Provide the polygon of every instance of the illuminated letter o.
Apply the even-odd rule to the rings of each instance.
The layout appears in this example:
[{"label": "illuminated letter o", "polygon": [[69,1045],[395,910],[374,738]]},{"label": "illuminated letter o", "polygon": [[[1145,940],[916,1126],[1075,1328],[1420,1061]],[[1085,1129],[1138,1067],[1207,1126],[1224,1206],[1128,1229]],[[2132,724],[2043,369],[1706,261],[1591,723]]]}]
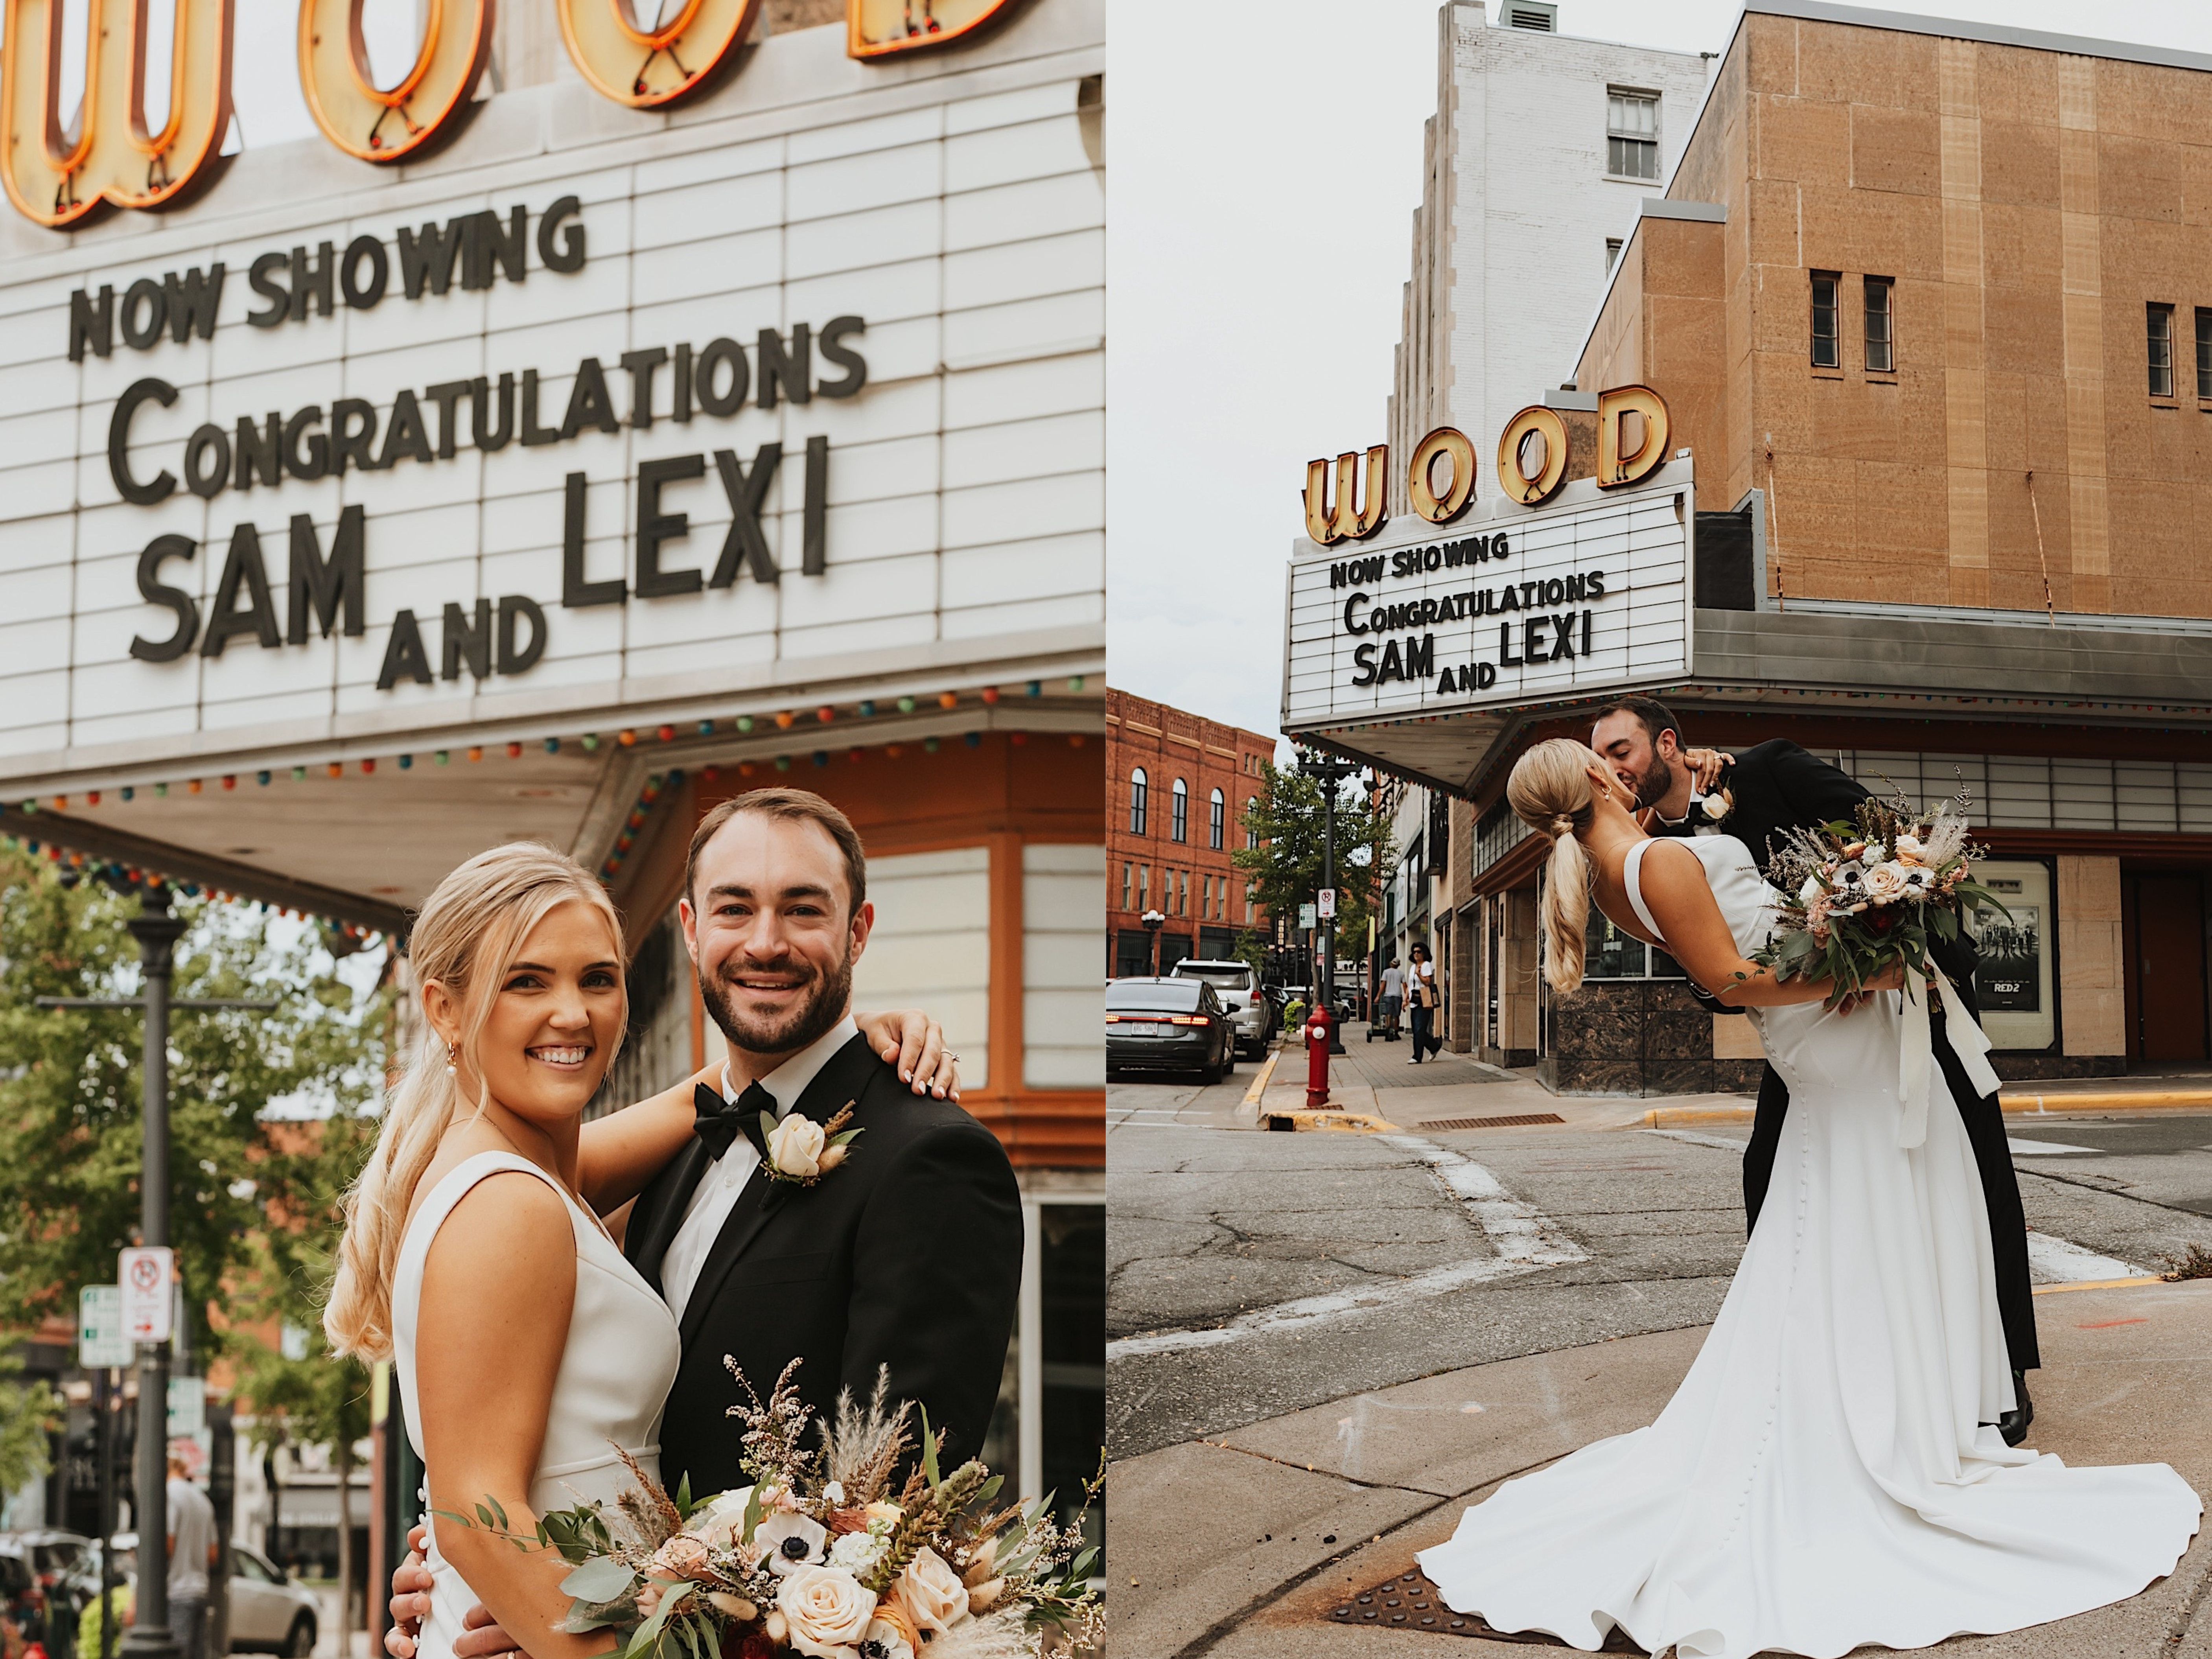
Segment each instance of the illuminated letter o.
[{"label": "illuminated letter o", "polygon": [[311,113],[325,137],[346,154],[368,161],[386,164],[413,155],[451,128],[456,112],[472,93],[489,55],[493,19],[493,0],[428,0],[421,46],[416,61],[397,86],[386,91],[374,85],[361,31],[362,0],[300,0],[298,49],[301,88]]},{"label": "illuminated letter o", "polygon": [[[1566,479],[1571,443],[1567,425],[1556,410],[1538,404],[1522,409],[1509,422],[1500,439],[1497,463],[1500,487],[1509,497],[1522,506],[1538,506],[1555,495]],[[1533,475],[1523,469],[1521,452],[1525,441],[1534,435],[1542,440],[1543,460]]]},{"label": "illuminated letter o", "polygon": [[684,0],[672,19],[654,30],[637,28],[629,0],[555,0],[563,39],[573,62],[588,83],[604,96],[633,108],[653,108],[668,105],[711,82],[749,34],[761,0]]},{"label": "illuminated letter o", "polygon": [[[1415,514],[1432,523],[1443,525],[1459,516],[1472,499],[1475,479],[1475,453],[1471,441],[1457,429],[1443,426],[1430,433],[1416,447],[1408,471],[1408,496]],[[1449,457],[1452,471],[1451,486],[1443,497],[1436,496],[1431,483],[1432,466],[1438,457]]]}]

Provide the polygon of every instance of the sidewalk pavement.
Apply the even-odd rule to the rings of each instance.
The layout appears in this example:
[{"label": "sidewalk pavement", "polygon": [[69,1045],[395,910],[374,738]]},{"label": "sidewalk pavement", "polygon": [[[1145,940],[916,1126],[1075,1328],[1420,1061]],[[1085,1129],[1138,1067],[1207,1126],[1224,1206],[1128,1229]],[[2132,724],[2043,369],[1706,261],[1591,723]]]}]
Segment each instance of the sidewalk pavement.
[{"label": "sidewalk pavement", "polygon": [[[1329,1403],[1115,1463],[1108,1486],[1115,1534],[1109,1651],[1149,1659],[1506,1659],[1528,1644],[1338,1626],[1328,1616],[1339,1601],[1413,1567],[1413,1552],[1448,1538],[1464,1508],[1502,1483],[1591,1441],[1649,1423],[1679,1384],[1706,1332],[1695,1327],[1465,1368]],[[2212,1485],[2212,1280],[2128,1288],[2054,1288],[2039,1305],[2045,1365],[2033,1382],[2038,1418],[2030,1444],[2075,1465],[2166,1461],[2203,1493]],[[2000,1636],[1954,1638],[1944,1649],[1972,1659],[2212,1659],[2212,1544],[2202,1532],[2176,1571],[2130,1601],[2057,1624]]]}]

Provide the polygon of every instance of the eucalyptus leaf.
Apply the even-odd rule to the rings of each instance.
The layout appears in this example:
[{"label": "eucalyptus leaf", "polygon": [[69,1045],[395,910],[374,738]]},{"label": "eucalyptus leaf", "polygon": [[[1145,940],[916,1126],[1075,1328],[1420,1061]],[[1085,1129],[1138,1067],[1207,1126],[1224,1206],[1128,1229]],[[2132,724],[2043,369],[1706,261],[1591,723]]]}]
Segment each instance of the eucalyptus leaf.
[{"label": "eucalyptus leaf", "polygon": [[611,1557],[601,1556],[585,1562],[565,1577],[560,1586],[562,1592],[581,1602],[609,1603],[629,1588],[634,1576],[630,1569]]}]

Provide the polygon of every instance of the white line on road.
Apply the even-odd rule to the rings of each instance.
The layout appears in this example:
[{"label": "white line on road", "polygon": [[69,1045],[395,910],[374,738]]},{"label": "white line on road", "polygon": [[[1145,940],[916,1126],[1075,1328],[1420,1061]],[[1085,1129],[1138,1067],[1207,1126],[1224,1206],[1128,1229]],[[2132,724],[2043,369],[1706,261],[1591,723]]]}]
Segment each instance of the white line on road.
[{"label": "white line on road", "polygon": [[2060,1143],[2023,1139],[2008,1136],[2007,1143],[2009,1150],[2014,1156],[2058,1155],[2097,1152],[2097,1148]]},{"label": "white line on road", "polygon": [[1116,1340],[1107,1346],[1109,1360],[1221,1346],[1258,1335],[1295,1332],[1376,1307],[1448,1293],[1488,1281],[1584,1261],[1588,1253],[1532,1206],[1512,1197],[1488,1170],[1454,1152],[1416,1138],[1385,1135],[1376,1137],[1425,1162],[1462,1204],[1498,1253],[1492,1256],[1435,1268],[1416,1274],[1302,1298],[1248,1313],[1216,1328],[1163,1331]]},{"label": "white line on road", "polygon": [[1740,1154],[1745,1151],[1747,1142],[1692,1131],[1663,1128],[1646,1130],[1642,1132],[1685,1143],[1706,1146]]}]

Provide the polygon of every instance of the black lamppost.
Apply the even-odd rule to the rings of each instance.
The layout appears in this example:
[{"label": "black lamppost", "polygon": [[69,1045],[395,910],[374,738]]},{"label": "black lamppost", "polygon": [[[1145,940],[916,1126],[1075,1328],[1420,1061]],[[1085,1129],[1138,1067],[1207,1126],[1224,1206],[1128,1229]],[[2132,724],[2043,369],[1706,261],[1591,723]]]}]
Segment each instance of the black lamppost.
[{"label": "black lamppost", "polygon": [[1162,932],[1166,918],[1164,913],[1156,908],[1149,908],[1141,915],[1140,922],[1151,936],[1152,948],[1152,972],[1154,978],[1160,975],[1160,955]]},{"label": "black lamppost", "polygon": [[[142,912],[125,925],[140,945],[143,987],[141,997],[130,999],[39,998],[38,1006],[89,1009],[136,1008],[143,1010],[142,1200],[141,1243],[150,1248],[170,1243],[167,1034],[170,1010],[272,1009],[275,1001],[226,999],[171,1001],[174,945],[187,926],[171,913],[172,892],[164,883],[149,882],[140,890]],[[169,1626],[167,1582],[167,1408],[170,1345],[143,1344],[139,1348],[135,1516],[139,1542],[135,1621],[120,1644],[125,1659],[176,1659],[178,1645]]]},{"label": "black lamppost", "polygon": [[[1338,885],[1334,845],[1334,811],[1337,791],[1341,781],[1362,769],[1355,763],[1309,750],[1300,750],[1298,768],[1319,784],[1324,801],[1324,869],[1322,886],[1333,890]],[[1334,977],[1335,917],[1316,917],[1321,925],[1323,949],[1323,1006],[1329,1010],[1330,1053],[1342,1054],[1341,1022],[1337,1017]]]}]

